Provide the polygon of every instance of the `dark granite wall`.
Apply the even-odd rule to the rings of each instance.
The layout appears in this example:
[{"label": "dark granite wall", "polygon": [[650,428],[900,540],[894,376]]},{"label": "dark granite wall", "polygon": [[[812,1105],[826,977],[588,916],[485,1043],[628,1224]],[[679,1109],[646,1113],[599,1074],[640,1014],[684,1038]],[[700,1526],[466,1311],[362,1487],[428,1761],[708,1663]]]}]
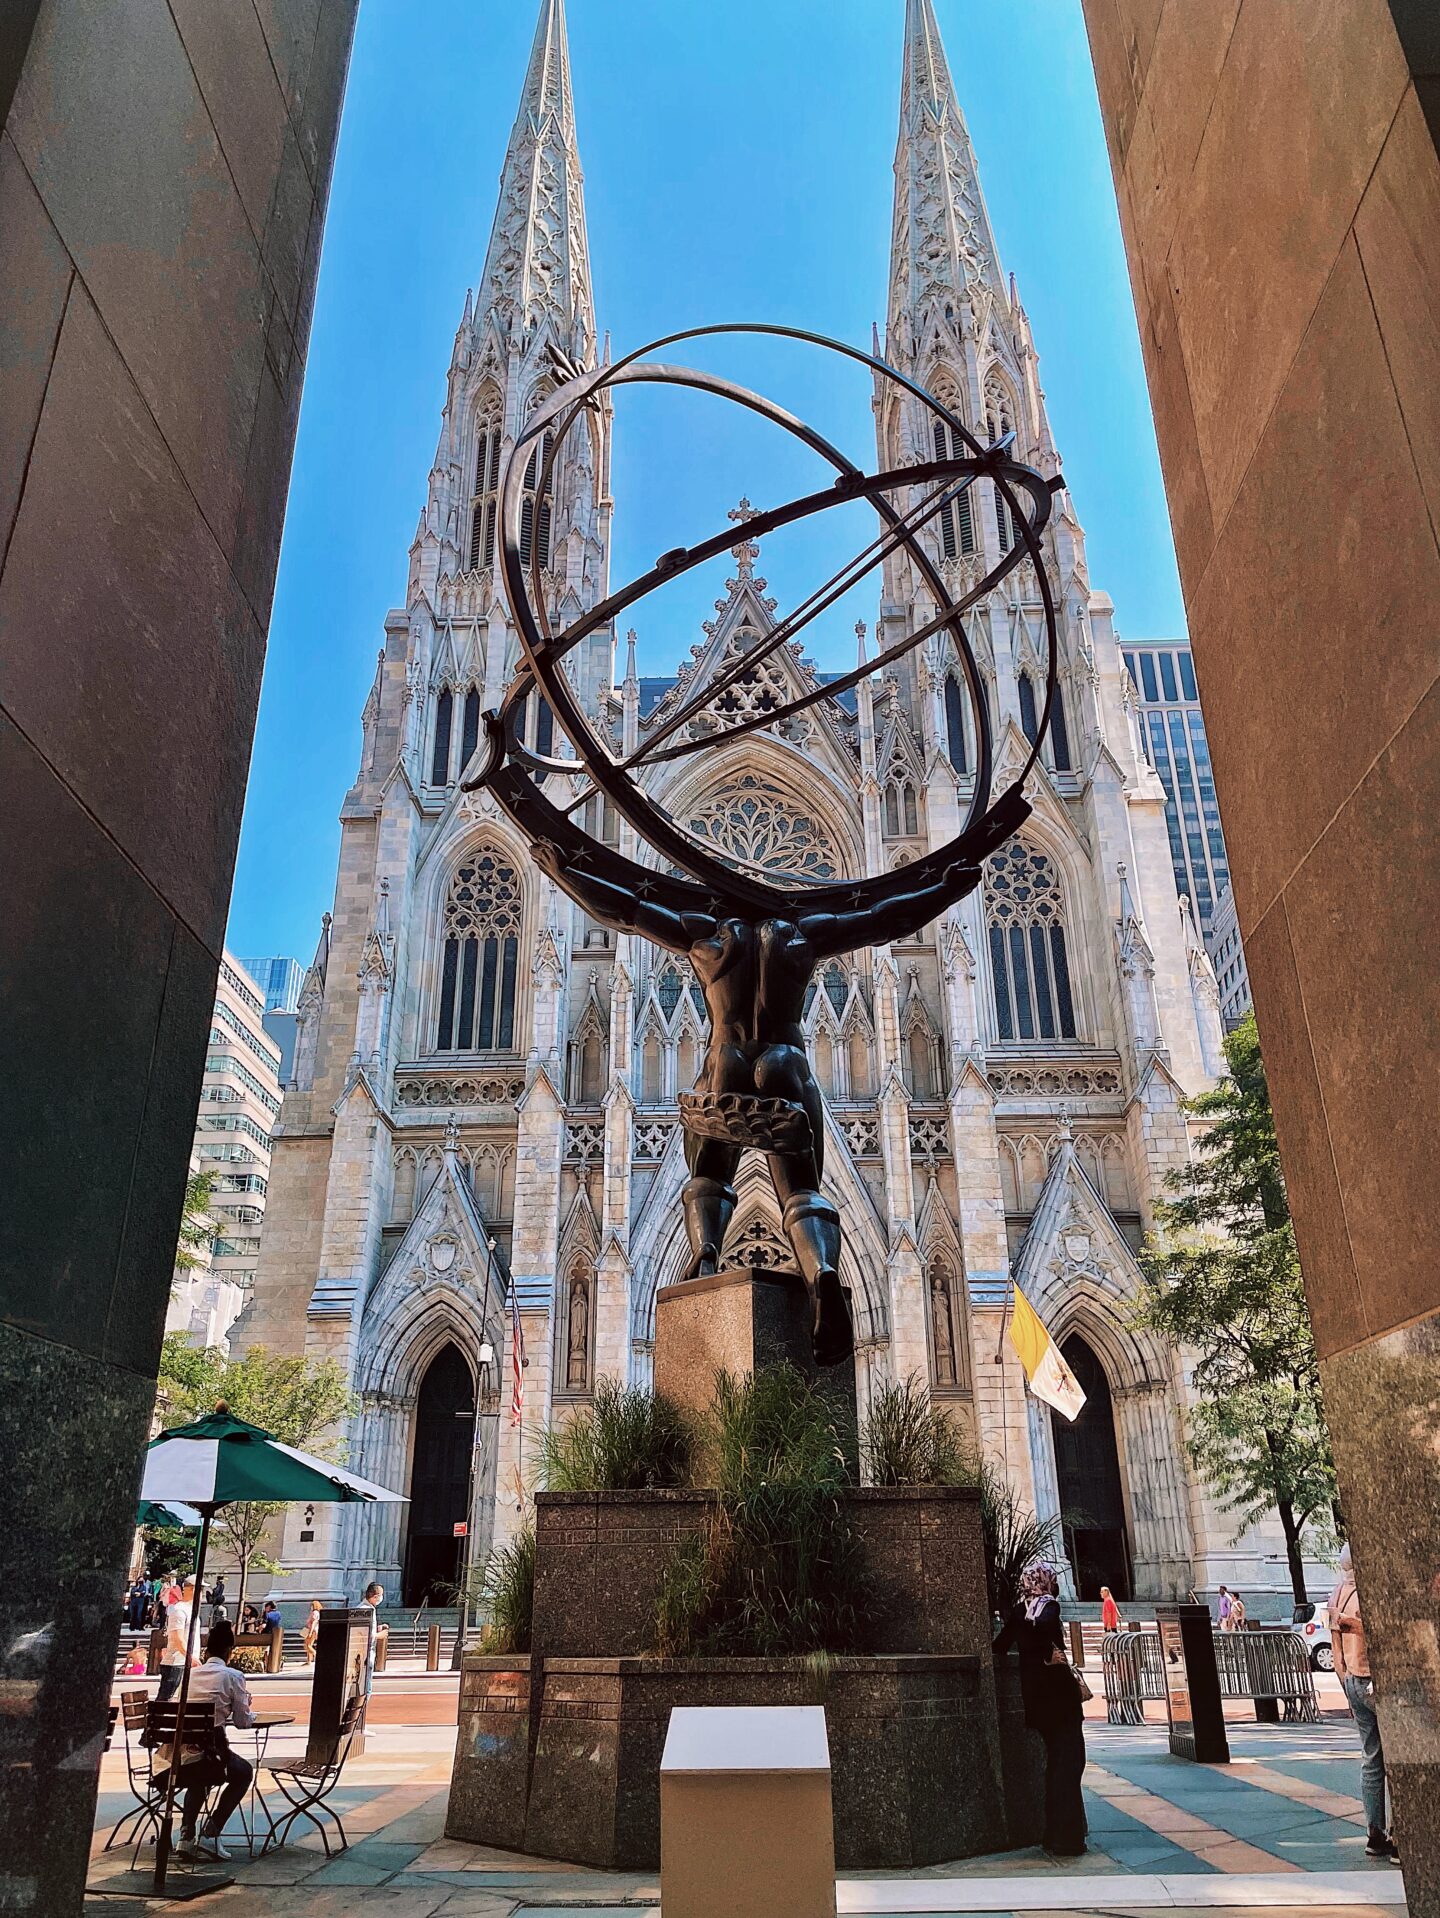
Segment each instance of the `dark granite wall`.
[{"label": "dark granite wall", "polygon": [[8,1183],[0,1218],[0,1516],[6,1570],[5,1631],[0,1636],[0,1906],[59,1918],[80,1908],[107,1691],[241,811],[299,401],[325,206],[357,0],[128,0],[124,6],[29,0],[6,10],[0,40],[0,828],[6,849],[0,971],[5,1053],[0,1152]]},{"label": "dark granite wall", "polygon": [[1440,807],[1440,543],[1440,37],[1434,0],[1084,0],[1238,908],[1367,1622],[1412,1913],[1440,1914],[1440,1383],[1440,1218],[1433,1203],[1437,1088],[1440,1084],[1440,870],[1434,834]]}]

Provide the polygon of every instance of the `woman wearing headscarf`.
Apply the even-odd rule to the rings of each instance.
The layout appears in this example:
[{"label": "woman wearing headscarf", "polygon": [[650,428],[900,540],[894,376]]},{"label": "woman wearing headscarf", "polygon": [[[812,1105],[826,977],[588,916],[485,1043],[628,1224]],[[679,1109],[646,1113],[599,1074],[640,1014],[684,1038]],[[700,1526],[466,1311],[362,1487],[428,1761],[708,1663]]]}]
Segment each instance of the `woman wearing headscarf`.
[{"label": "woman wearing headscarf", "polygon": [[1021,1691],[1026,1725],[1040,1734],[1046,1749],[1045,1848],[1057,1856],[1076,1856],[1086,1851],[1087,1824],[1083,1804],[1082,1777],[1086,1761],[1082,1701],[1077,1677],[1065,1652],[1055,1567],[1042,1561],[1027,1567],[1020,1580],[1020,1600],[995,1642],[994,1650],[1001,1654],[1015,1645],[1019,1650]]}]

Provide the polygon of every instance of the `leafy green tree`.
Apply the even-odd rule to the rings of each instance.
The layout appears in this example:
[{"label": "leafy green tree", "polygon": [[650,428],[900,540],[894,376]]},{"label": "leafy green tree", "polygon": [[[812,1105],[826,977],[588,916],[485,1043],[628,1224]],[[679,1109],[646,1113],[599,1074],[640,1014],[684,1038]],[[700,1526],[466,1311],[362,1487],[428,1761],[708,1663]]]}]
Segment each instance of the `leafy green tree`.
[{"label": "leafy green tree", "polygon": [[[235,1360],[217,1350],[196,1348],[181,1334],[169,1334],[163,1343],[157,1403],[164,1428],[189,1423],[223,1402],[234,1416],[260,1427],[284,1443],[309,1450],[319,1457],[339,1459],[344,1447],[335,1427],[352,1413],[355,1403],[339,1366],[331,1358],[315,1361],[254,1347]],[[236,1612],[243,1603],[251,1568],[272,1572],[280,1568],[261,1548],[266,1526],[284,1507],[275,1502],[228,1505],[216,1515],[211,1532],[232,1553],[241,1573]]]},{"label": "leafy green tree", "polygon": [[201,1170],[191,1173],[187,1178],[184,1204],[175,1259],[176,1272],[188,1272],[201,1267],[215,1237],[215,1224],[209,1213],[214,1177],[210,1171]]},{"label": "leafy green tree", "polygon": [[1196,1354],[1192,1380],[1199,1400],[1190,1412],[1188,1440],[1192,1458],[1243,1528],[1273,1508],[1279,1515],[1295,1599],[1306,1601],[1302,1543],[1308,1530],[1317,1549],[1331,1541],[1336,1479],[1322,1404],[1318,1366],[1286,1196],[1255,1020],[1251,1013],[1224,1042],[1229,1073],[1210,1091],[1187,1103],[1187,1110],[1207,1124],[1193,1161],[1166,1181],[1172,1197],[1156,1208],[1160,1231],[1141,1258],[1147,1286],[1136,1320]]}]

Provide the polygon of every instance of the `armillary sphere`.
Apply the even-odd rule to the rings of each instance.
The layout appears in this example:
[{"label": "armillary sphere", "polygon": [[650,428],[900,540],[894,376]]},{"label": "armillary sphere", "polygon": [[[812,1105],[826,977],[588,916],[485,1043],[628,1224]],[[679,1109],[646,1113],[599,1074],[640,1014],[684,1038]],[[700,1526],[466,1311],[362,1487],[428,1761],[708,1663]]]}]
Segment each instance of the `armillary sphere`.
[{"label": "armillary sphere", "polygon": [[[1040,542],[1058,485],[1010,456],[1013,435],[983,446],[944,402],[883,360],[806,330],[756,322],[697,327],[661,338],[608,366],[570,374],[528,422],[510,453],[501,488],[500,569],[525,656],[497,712],[486,713],[486,740],[464,788],[486,787],[532,843],[550,842],[562,864],[676,911],[780,919],[882,906],[898,887],[922,889],[959,864],[977,865],[1016,830],[1030,810],[1021,790],[1046,731],[1055,694],[1058,656],[1056,611]],[[538,541],[526,564],[521,544],[526,467],[541,449],[536,495],[544,498],[564,437],[604,390],[634,383],[689,387],[738,404],[790,433],[834,467],[833,484],[747,518],[740,537],[755,538],[844,502],[868,498],[881,522],[878,538],[660,724],[628,757],[601,736],[564,668],[567,654],[644,595],[730,549],[737,537],[733,526],[696,545],[664,552],[652,568],[556,632],[545,604]],[[955,839],[896,871],[832,882],[771,873],[715,854],[640,787],[641,770],[698,753],[841,696],[867,675],[884,669],[943,628],[950,632],[967,686],[977,745],[974,785],[965,821]],[[791,339],[844,356],[919,399],[969,451],[966,457],[927,460],[868,475],[811,427],[771,400],[712,373],[649,360],[649,355],[679,342],[718,335],[765,335]],[[688,737],[689,722],[900,547],[906,551],[939,609],[931,619],[857,668],[772,710],[699,737]],[[1046,623],[1048,666],[1043,710],[1029,757],[1015,780],[992,806],[993,742],[989,705],[962,616],[1029,557]],[[990,480],[1009,509],[1018,537],[993,567],[957,600],[918,534],[981,479]],[[583,829],[575,816],[598,790],[663,862],[643,867]],[[526,704],[538,686],[575,751],[575,760],[540,754],[524,740]],[[578,797],[559,805],[541,789],[552,773],[586,782]]]}]

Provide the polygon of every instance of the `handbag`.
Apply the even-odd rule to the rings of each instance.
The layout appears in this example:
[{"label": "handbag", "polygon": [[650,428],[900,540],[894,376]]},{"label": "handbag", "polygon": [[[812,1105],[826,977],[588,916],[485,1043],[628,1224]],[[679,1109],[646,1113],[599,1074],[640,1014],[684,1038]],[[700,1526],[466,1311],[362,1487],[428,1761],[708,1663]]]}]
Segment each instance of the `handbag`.
[{"label": "handbag", "polygon": [[1090,1701],[1095,1696],[1083,1673],[1071,1663],[1069,1668],[1074,1678],[1081,1703]]}]

